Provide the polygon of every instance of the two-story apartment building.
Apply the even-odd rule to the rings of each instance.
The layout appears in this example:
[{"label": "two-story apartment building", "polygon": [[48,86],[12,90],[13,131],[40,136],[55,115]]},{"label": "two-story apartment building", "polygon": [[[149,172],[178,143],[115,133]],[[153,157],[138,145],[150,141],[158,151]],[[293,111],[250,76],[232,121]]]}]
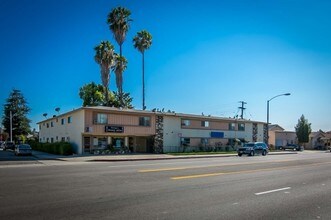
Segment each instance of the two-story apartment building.
[{"label": "two-story apartment building", "polygon": [[235,140],[248,141],[265,141],[267,129],[265,123],[247,120],[219,117],[185,114],[170,112],[147,111],[128,109],[122,109],[98,106],[99,107],[83,107],[45,120],[38,123],[40,132],[39,137],[40,142],[48,142],[67,141],[72,143],[74,147],[74,151],[78,154],[90,153],[98,149],[104,149],[110,146],[114,148],[128,147],[132,152],[153,152],[157,153],[175,151],[182,146],[193,146],[206,145],[211,146],[228,144]]}]

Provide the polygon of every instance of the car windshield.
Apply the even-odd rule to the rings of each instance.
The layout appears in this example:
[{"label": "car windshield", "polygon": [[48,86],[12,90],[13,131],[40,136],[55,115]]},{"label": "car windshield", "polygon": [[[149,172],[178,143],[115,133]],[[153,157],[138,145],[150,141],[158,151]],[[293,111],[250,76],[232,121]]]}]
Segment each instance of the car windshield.
[{"label": "car windshield", "polygon": [[252,143],[250,144],[245,144],[244,147],[254,147],[254,144]]},{"label": "car windshield", "polygon": [[30,149],[32,148],[28,145],[20,145],[19,148],[22,149]]}]

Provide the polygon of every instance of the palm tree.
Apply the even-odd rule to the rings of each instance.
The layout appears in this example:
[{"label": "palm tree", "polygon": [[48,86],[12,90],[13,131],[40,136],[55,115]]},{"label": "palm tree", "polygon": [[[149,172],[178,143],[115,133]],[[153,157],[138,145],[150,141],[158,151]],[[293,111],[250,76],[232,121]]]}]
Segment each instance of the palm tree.
[{"label": "palm tree", "polygon": [[122,56],[122,45],[125,40],[126,36],[127,33],[130,27],[129,23],[133,20],[130,17],[131,13],[128,9],[121,7],[116,7],[118,8],[114,8],[109,14],[108,17],[107,22],[109,25],[109,27],[112,32],[114,37],[120,48],[120,56]]},{"label": "palm tree", "polygon": [[143,102],[142,106],[144,111],[146,109],[145,102],[145,89],[144,70],[144,56],[145,50],[149,49],[152,43],[152,36],[148,31],[144,30],[138,32],[136,36],[133,38],[134,46],[142,55],[142,75],[143,93]]},{"label": "palm tree", "polygon": [[[122,57],[122,45],[125,40],[126,36],[127,33],[130,27],[129,23],[133,20],[130,17],[131,13],[128,9],[121,7],[117,7],[112,10],[108,15],[107,22],[111,31],[112,31],[114,37],[119,46],[120,50],[120,57]],[[121,76],[121,79],[116,79],[116,82],[120,82],[117,86],[120,93],[119,92],[120,98],[120,103],[123,104],[122,95],[122,85],[123,81],[122,78],[123,72],[119,72],[124,68],[116,68],[118,72],[114,74],[116,74],[116,78]],[[126,61],[125,65],[125,67],[127,63]]]},{"label": "palm tree", "polygon": [[115,64],[112,68],[116,76],[116,83],[118,90],[120,106],[123,107],[123,72],[126,70],[127,66],[127,59],[124,57],[120,55],[116,54],[115,57]]},{"label": "palm tree", "polygon": [[104,88],[104,92],[106,100],[106,105],[109,105],[109,100],[108,87],[110,79],[110,70],[114,64],[115,58],[114,46],[108,41],[101,41],[101,43],[94,48],[95,52],[95,56],[94,57],[96,62],[100,65],[101,75],[102,84]]}]

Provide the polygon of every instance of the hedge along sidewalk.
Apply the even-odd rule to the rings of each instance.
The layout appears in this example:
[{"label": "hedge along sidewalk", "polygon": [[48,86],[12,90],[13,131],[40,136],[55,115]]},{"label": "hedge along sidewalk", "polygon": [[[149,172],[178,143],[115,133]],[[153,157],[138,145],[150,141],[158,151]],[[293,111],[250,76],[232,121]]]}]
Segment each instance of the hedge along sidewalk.
[{"label": "hedge along sidewalk", "polygon": [[45,143],[33,142],[32,142],[28,144],[30,144],[33,150],[41,151],[53,154],[62,155],[72,155],[73,153],[72,146],[70,143],[66,142]]}]

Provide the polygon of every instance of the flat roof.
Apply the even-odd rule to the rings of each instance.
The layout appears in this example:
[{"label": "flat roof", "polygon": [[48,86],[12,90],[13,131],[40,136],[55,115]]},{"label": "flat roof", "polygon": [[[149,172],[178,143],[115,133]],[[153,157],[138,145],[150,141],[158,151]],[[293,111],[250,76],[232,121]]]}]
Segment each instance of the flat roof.
[{"label": "flat roof", "polygon": [[164,116],[171,116],[184,118],[191,119],[196,119],[215,120],[221,120],[235,122],[243,122],[260,123],[266,124],[266,122],[256,121],[238,118],[224,117],[208,115],[201,115],[185,113],[179,113],[172,111],[164,111],[156,110],[155,108],[155,111],[145,110],[134,109],[122,108],[111,107],[101,106],[85,106],[87,107],[82,107],[54,116],[55,117],[48,118],[39,122],[36,124],[40,124],[54,119],[63,117],[82,110],[98,110],[111,112],[118,113],[126,113],[145,114],[150,115],[152,114]]}]

